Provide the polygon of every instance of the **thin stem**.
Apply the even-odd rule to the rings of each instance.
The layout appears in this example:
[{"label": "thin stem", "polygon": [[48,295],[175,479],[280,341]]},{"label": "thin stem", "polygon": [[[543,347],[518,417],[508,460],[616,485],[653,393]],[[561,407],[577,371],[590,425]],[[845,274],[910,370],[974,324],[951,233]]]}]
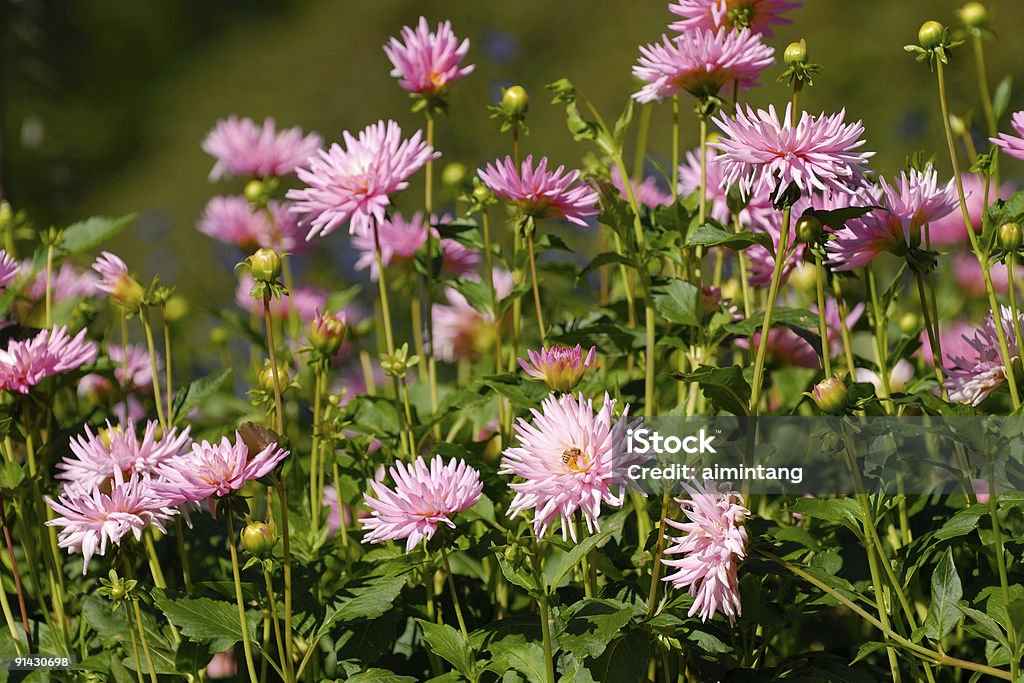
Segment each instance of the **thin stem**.
[{"label": "thin stem", "polygon": [[672,184],[671,191],[674,204],[678,200],[679,180],[679,176],[680,134],[680,104],[678,95],[673,95],[672,100],[672,171],[671,180]]},{"label": "thin stem", "polygon": [[998,133],[998,125],[993,108],[987,78],[982,39],[980,35],[976,34],[971,37],[976,69],[976,77],[982,106],[989,136],[994,138]]},{"label": "thin stem", "polygon": [[825,378],[832,378],[831,351],[828,336],[828,327],[826,315],[826,303],[824,287],[825,275],[821,258],[815,253],[816,288],[820,338],[821,342],[821,356]]},{"label": "thin stem", "polygon": [[[24,594],[23,588],[6,515],[5,504],[2,491],[0,491],[0,520],[10,563],[15,587],[18,599],[20,614],[25,633],[27,652],[35,652]],[[20,646],[20,640],[12,627],[12,634],[15,644]],[[5,602],[5,612],[10,610],[6,605],[6,591],[0,591],[4,594]]]},{"label": "thin stem", "polygon": [[148,642],[142,617],[141,609],[138,600],[131,600],[135,619],[143,652],[147,665],[152,683],[158,683],[158,680]]},{"label": "thin stem", "polygon": [[1016,263],[1016,253],[1011,251],[1007,257],[1007,278],[1009,301],[1010,306],[1016,345],[1019,354],[1024,348],[1024,337],[1022,333],[1019,311],[1020,310],[1017,304],[1015,277]]},{"label": "thin stem", "polygon": [[127,623],[135,661],[136,676],[138,683],[143,683],[144,679],[143,674],[141,660],[139,653],[137,641],[135,634],[134,620],[130,616]]},{"label": "thin stem", "polygon": [[279,658],[282,663],[281,669],[286,675],[285,677],[286,683],[290,683],[288,675],[291,667],[283,664],[286,654],[279,625],[272,581],[270,572],[265,570],[264,574],[270,620],[272,624],[274,634]]},{"label": "thin stem", "polygon": [[[433,414],[437,413],[440,404],[437,377],[436,358],[434,352],[433,305],[434,282],[433,277],[433,265],[429,264],[425,282],[427,330],[427,337],[429,341],[429,347],[426,357],[427,373],[430,389],[431,409]],[[425,186],[426,244],[428,253],[433,259],[435,238],[431,230],[430,222],[433,211],[433,190],[434,166],[432,158],[427,160],[425,171]],[[428,107],[426,111],[426,143],[429,147],[434,148],[435,128],[435,119],[433,111]],[[435,437],[440,438],[440,424],[436,424],[434,431]]]},{"label": "thin stem", "polygon": [[761,334],[756,352],[753,376],[752,392],[749,410],[751,415],[756,415],[759,409],[765,363],[767,352],[769,334],[773,315],[785,262],[788,257],[788,251],[791,215],[791,207],[787,205],[783,210],[782,227],[778,246],[761,328]]},{"label": "thin stem", "polygon": [[[989,468],[989,496],[988,505],[995,545],[994,549],[999,577],[1002,596],[1005,605],[1010,606],[1010,596],[1004,545],[1004,541],[998,514],[995,466],[993,462]],[[1019,674],[1019,644],[1017,638],[1017,633],[1013,620],[1013,610],[1007,609],[1006,614],[1007,623],[1005,624],[1010,643],[1010,659],[1011,679],[1017,681]]]},{"label": "thin stem", "polygon": [[528,253],[536,315],[542,346],[546,346],[546,328],[543,317],[536,266],[536,261],[533,232],[531,231],[527,238]]},{"label": "thin stem", "polygon": [[942,356],[939,338],[935,328],[935,322],[932,317],[922,274],[915,271],[915,278],[925,322],[926,333],[930,344],[935,375],[944,398],[948,397],[942,363]]},{"label": "thin stem", "polygon": [[[166,405],[167,415],[172,418],[173,415],[172,360],[172,351],[171,342],[170,325],[167,315],[166,303],[161,308],[162,313],[163,329],[165,352],[165,379]],[[159,402],[159,396],[155,397]]]},{"label": "thin stem", "polygon": [[452,598],[457,619],[461,632],[467,643],[469,642],[469,635],[466,627],[460,602],[456,589],[446,549],[442,544],[440,550],[447,577],[447,581]]},{"label": "thin stem", "polygon": [[184,528],[179,517],[175,516],[175,533],[177,548],[182,567],[182,574],[184,585],[186,592],[190,593],[192,589],[190,561],[184,545]]},{"label": "thin stem", "polygon": [[[413,335],[414,348],[417,355],[423,360],[426,356],[423,329],[422,312],[422,304],[418,293],[414,293],[409,302],[410,308],[410,319]],[[422,382],[429,381],[428,366],[426,362],[419,363],[419,380]]]},{"label": "thin stem", "polygon": [[891,396],[890,377],[888,362],[887,319],[883,316],[877,291],[877,285],[873,271],[869,265],[865,269],[868,285],[873,323],[873,335],[875,342],[876,364],[878,365],[882,388],[884,395],[879,398],[886,399]]},{"label": "thin stem", "polygon": [[248,627],[241,581],[237,550],[235,544],[235,535],[233,527],[233,513],[229,512],[225,515],[229,550],[231,560],[236,601],[246,663],[251,683],[257,683],[258,679],[254,665]]},{"label": "thin stem", "polygon": [[278,490],[280,501],[282,528],[282,547],[284,570],[284,637],[286,652],[286,657],[281,666],[290,673],[293,669],[292,612],[292,570],[290,532],[287,489],[283,476],[278,483]]},{"label": "thin stem", "polygon": [[319,462],[319,457],[321,429],[323,378],[324,362],[318,360],[315,365],[314,372],[313,432],[312,437],[310,461],[310,492],[311,530],[315,533],[319,526],[319,518],[322,505],[322,494],[317,498],[318,480],[318,471],[321,466]]},{"label": "thin stem", "polygon": [[[659,522],[655,556],[653,561],[646,616],[648,620],[654,615],[657,598],[660,575],[660,565],[664,548],[664,544],[666,520],[668,515],[668,509],[671,497],[667,489],[663,494],[662,500],[661,513]],[[642,543],[647,539],[642,539]]]},{"label": "thin stem", "polygon": [[[146,338],[149,355],[151,374],[155,401],[159,422],[165,434],[169,428],[169,424],[163,408],[163,402],[161,396],[159,375],[156,358],[156,353],[153,334],[149,316],[148,308],[144,306],[141,310],[141,318]],[[127,378],[127,364],[124,371]],[[123,360],[127,363],[127,357]]]},{"label": "thin stem", "polygon": [[275,403],[276,431],[280,436],[284,434],[284,422],[281,380],[278,365],[273,322],[270,313],[270,291],[264,290],[263,298],[264,318],[268,347],[268,353],[270,361],[274,392]]},{"label": "thin stem", "polygon": [[[492,312],[494,319],[495,343],[495,373],[501,372],[503,359],[502,344],[502,317],[499,312],[498,299],[494,278],[493,256],[490,230],[489,213],[485,207],[482,211],[482,224],[484,243],[484,250]],[[497,396],[499,424],[503,427],[505,423],[504,416],[505,406],[503,398],[500,394]],[[498,431],[500,449],[504,438],[504,428]]]},{"label": "thin stem", "polygon": [[52,242],[47,247],[45,286],[45,324],[48,329],[52,324],[52,278],[53,264],[54,246]]},{"label": "thin stem", "polygon": [[540,590],[540,595],[538,599],[538,608],[542,635],[543,649],[546,671],[546,683],[555,683],[554,660],[550,624],[550,617],[548,599],[544,581],[540,543],[539,539],[535,539],[535,548],[532,556],[535,579]]}]

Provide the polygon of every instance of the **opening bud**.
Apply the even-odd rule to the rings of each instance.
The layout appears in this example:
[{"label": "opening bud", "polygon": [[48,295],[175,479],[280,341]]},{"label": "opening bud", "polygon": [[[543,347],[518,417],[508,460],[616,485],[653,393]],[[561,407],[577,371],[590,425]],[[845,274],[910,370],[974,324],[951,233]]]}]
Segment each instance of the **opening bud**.
[{"label": "opening bud", "polygon": [[933,21],[927,21],[921,25],[918,36],[921,47],[927,50],[931,50],[939,47],[942,43],[945,31],[945,28],[940,22]]},{"label": "opening bud", "polygon": [[254,253],[249,259],[249,263],[252,275],[257,281],[268,282],[274,282],[280,277],[282,270],[282,264],[280,256],[274,250],[266,248],[261,248]]},{"label": "opening bud", "polygon": [[326,357],[333,356],[340,348],[344,340],[347,328],[343,316],[328,312],[317,313],[307,331],[307,337],[312,347],[322,355]]},{"label": "opening bud", "polygon": [[802,38],[800,41],[790,43],[784,51],[784,60],[787,65],[805,64],[808,58],[807,51],[806,41]]},{"label": "opening bud", "polygon": [[815,385],[810,395],[817,406],[823,413],[830,415],[836,415],[841,413],[846,409],[848,396],[845,384],[839,378],[829,377]]},{"label": "opening bud", "polygon": [[277,543],[277,533],[273,526],[271,526],[264,522],[253,522],[246,526],[241,533],[241,541],[244,548],[250,553],[255,556],[263,556],[269,554]]},{"label": "opening bud", "polygon": [[1001,248],[1008,252],[1013,252],[1020,248],[1024,239],[1020,225],[1016,222],[1008,222],[999,226],[998,231],[998,237]]}]

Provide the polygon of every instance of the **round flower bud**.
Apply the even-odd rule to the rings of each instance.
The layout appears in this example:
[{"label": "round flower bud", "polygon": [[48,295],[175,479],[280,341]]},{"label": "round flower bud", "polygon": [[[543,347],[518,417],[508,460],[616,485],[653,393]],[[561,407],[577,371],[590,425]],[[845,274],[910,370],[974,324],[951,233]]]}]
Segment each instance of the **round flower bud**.
[{"label": "round flower bud", "polygon": [[784,60],[787,65],[805,64],[808,58],[807,51],[806,41],[802,39],[798,42],[790,43],[784,51]]},{"label": "round flower bud", "polygon": [[231,332],[227,328],[218,326],[211,329],[209,336],[210,342],[216,345],[222,345],[227,343],[231,337]]},{"label": "round flower bud", "polygon": [[307,337],[312,347],[322,355],[328,357],[334,355],[339,349],[343,343],[346,331],[346,323],[342,316],[326,312],[317,315],[310,324],[307,333]]},{"label": "round flower bud", "polygon": [[277,534],[275,528],[264,522],[253,522],[246,526],[241,532],[241,541],[244,548],[250,553],[255,556],[262,556],[270,553],[276,544],[277,540]]},{"label": "round flower bud", "polygon": [[823,233],[823,225],[820,219],[812,215],[805,215],[800,218],[796,225],[796,233],[798,238],[801,242],[810,243],[815,242],[820,238]]},{"label": "round flower bud", "polygon": [[945,29],[943,25],[936,21],[927,21],[920,26],[918,38],[921,46],[927,50],[935,49],[941,45]]},{"label": "round flower bud", "polygon": [[127,593],[125,584],[119,581],[112,584],[109,589],[109,596],[111,600],[115,601],[123,599]]},{"label": "round flower bud", "polygon": [[473,191],[473,196],[476,201],[482,204],[489,200],[493,196],[490,190],[486,185],[482,184],[477,184]]},{"label": "round flower bud", "polygon": [[[265,362],[265,367],[260,373],[258,379],[260,388],[268,393],[272,393],[275,389],[274,384],[273,369],[268,358]],[[290,379],[287,367],[280,363],[277,367],[278,377],[281,387],[283,393]]]},{"label": "round flower bud", "polygon": [[249,202],[253,203],[259,203],[263,200],[265,191],[264,183],[258,179],[253,179],[247,183],[244,189],[244,195]]},{"label": "round flower bud", "polygon": [[982,3],[973,1],[967,3],[958,11],[959,17],[965,26],[969,28],[980,28],[985,26],[988,22],[988,13],[986,8]]},{"label": "round flower bud", "polygon": [[442,171],[441,178],[443,185],[450,188],[460,189],[467,184],[468,174],[468,170],[464,163],[458,162],[454,162],[446,165]]},{"label": "round flower bud", "polygon": [[1003,250],[1010,252],[1015,251],[1020,248],[1024,237],[1019,224],[1015,222],[1008,222],[999,226],[998,231],[998,235],[999,243]]},{"label": "round flower bud", "polygon": [[281,274],[282,268],[281,258],[274,250],[266,248],[261,248],[254,253],[249,259],[249,263],[252,275],[257,281],[270,282],[276,281]]},{"label": "round flower bud", "polygon": [[184,318],[189,313],[189,305],[187,299],[180,295],[172,295],[167,301],[165,307],[165,314],[169,321],[176,321]]},{"label": "round flower bud", "polygon": [[951,131],[955,137],[962,137],[967,134],[967,129],[965,121],[960,117],[952,113],[949,118]]},{"label": "round flower bud", "polygon": [[845,411],[847,404],[847,390],[845,385],[839,378],[829,377],[815,385],[811,393],[811,397],[819,409],[826,414],[835,415]]},{"label": "round flower bud", "polygon": [[899,318],[898,325],[901,331],[905,333],[911,333],[918,329],[920,322],[920,317],[916,314],[912,312],[906,312]]},{"label": "round flower bud", "polygon": [[516,85],[509,88],[504,91],[501,103],[502,107],[510,114],[517,117],[522,117],[528,111],[529,105],[529,97],[525,89],[520,86]]}]

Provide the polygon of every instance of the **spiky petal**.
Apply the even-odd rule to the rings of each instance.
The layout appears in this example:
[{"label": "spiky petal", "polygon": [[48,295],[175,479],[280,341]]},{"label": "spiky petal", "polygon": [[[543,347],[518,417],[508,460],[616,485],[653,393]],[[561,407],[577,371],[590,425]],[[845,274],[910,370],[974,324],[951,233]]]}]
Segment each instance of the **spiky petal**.
[{"label": "spiky petal", "polygon": [[230,176],[266,177],[290,175],[312,155],[322,145],[322,138],[316,133],[303,134],[301,128],[295,127],[278,131],[274,118],[267,118],[260,126],[251,119],[231,116],[225,120],[219,120],[202,143],[202,150],[217,159],[209,175],[211,181]]},{"label": "spiky petal", "polygon": [[518,205],[525,214],[537,219],[551,218],[563,220],[586,227],[586,219],[597,215],[598,194],[586,184],[577,184],[580,174],[579,169],[566,172],[563,165],[552,171],[548,171],[548,158],[543,156],[534,168],[532,155],[528,155],[522,162],[521,167],[518,171],[511,156],[497,161],[478,171],[479,177],[498,197]]},{"label": "spiky petal", "polygon": [[459,42],[453,31],[450,20],[439,23],[436,32],[431,32],[426,19],[421,16],[415,29],[405,25],[401,31],[401,40],[393,36],[383,48],[394,69],[392,75],[398,78],[398,85],[408,92],[431,98],[438,96],[444,92],[451,83],[472,73],[474,65],[461,66],[469,50],[470,44],[468,39]]}]

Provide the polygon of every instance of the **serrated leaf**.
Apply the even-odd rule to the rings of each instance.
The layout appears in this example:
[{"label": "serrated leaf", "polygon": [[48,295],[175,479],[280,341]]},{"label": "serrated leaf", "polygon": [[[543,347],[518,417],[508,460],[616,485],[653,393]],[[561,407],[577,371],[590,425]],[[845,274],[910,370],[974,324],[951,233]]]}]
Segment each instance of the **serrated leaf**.
[{"label": "serrated leaf", "polygon": [[62,243],[54,250],[55,256],[64,257],[81,254],[95,248],[120,233],[136,218],[136,214],[131,214],[115,218],[97,216],[73,224],[64,230]]},{"label": "serrated leaf", "polygon": [[526,380],[519,376],[510,374],[494,375],[483,377],[481,382],[499,393],[518,407],[529,408],[536,407],[549,393],[543,384]]},{"label": "serrated leaf", "polygon": [[698,383],[704,394],[712,403],[716,409],[727,411],[735,415],[746,415],[751,395],[751,388],[743,374],[743,369],[737,365],[718,368],[707,366],[698,367],[695,372],[674,376],[681,381]]},{"label": "serrated leaf", "polygon": [[955,567],[951,548],[947,548],[931,577],[931,599],[926,618],[922,626],[922,633],[933,640],[939,640],[955,628],[961,617],[960,607],[959,603],[963,596],[962,584]]},{"label": "serrated leaf", "polygon": [[662,317],[670,322],[687,326],[699,326],[701,322],[700,303],[701,299],[699,290],[693,284],[676,279],[667,283],[658,285],[652,288],[652,299],[656,310]]},{"label": "serrated leaf", "polygon": [[863,207],[846,207],[832,210],[812,209],[805,212],[804,216],[810,215],[818,219],[822,224],[835,230],[839,230],[843,228],[846,222],[860,217],[874,210],[883,208],[878,206],[865,206]]},{"label": "serrated leaf", "polygon": [[423,638],[430,646],[433,653],[449,662],[454,668],[470,680],[474,679],[473,670],[475,666],[475,656],[472,648],[460,632],[452,627],[444,624],[436,624],[417,617],[417,622],[423,630]]},{"label": "serrated leaf", "polygon": [[979,519],[984,515],[988,514],[988,509],[986,505],[976,504],[960,510],[950,518],[936,531],[934,536],[936,540],[946,540],[968,534],[977,528]]},{"label": "serrated leaf", "polygon": [[811,518],[819,519],[838,524],[842,524],[853,529],[859,528],[863,513],[860,505],[851,498],[835,498],[831,499],[811,498],[802,498],[794,502],[791,511],[805,515]]},{"label": "serrated leaf", "polygon": [[546,679],[546,668],[543,649],[538,643],[526,641],[522,636],[512,635],[490,644],[487,649],[491,656],[491,663],[487,668],[500,674],[506,669],[511,668],[525,676],[527,681],[542,681]]},{"label": "serrated leaf", "polygon": [[[243,639],[237,606],[231,603],[207,598],[182,598],[172,599],[161,593],[154,591],[154,603],[180,630],[182,634],[197,642],[209,644],[212,651],[219,652],[224,651]],[[257,642],[256,629],[259,619],[246,618],[251,641]]]},{"label": "serrated leaf", "polygon": [[176,392],[173,404],[172,423],[176,424],[180,420],[186,417],[193,410],[200,407],[212,396],[219,392],[223,386],[227,384],[232,374],[232,368],[225,368],[198,379]]},{"label": "serrated leaf", "polygon": [[[771,323],[773,327],[781,325],[793,326],[811,330],[816,329],[818,322],[818,316],[806,309],[783,308],[774,309]],[[725,330],[732,334],[743,336],[750,336],[760,329],[763,323],[763,314],[756,314],[751,317],[723,326]]]},{"label": "serrated leaf", "polygon": [[546,582],[549,589],[555,589],[560,585],[566,574],[576,566],[587,552],[596,547],[612,534],[621,529],[622,521],[620,517],[617,522],[611,522],[604,524],[604,528],[597,533],[587,537],[553,562],[549,561],[545,571]]},{"label": "serrated leaf", "polygon": [[[1001,644],[1009,650],[1010,646],[1005,632],[997,623],[996,621],[986,614],[977,610],[962,605],[957,602],[955,606],[956,610],[969,618],[980,627],[983,632],[991,639]],[[953,623],[959,622],[959,614],[956,614],[956,619]],[[924,625],[927,627],[927,620]]]},{"label": "serrated leaf", "polygon": [[600,657],[607,645],[630,621],[634,609],[630,605],[618,601],[605,599],[586,598],[566,608],[562,613],[560,618],[564,625],[557,639],[561,647],[570,651],[579,659]]},{"label": "serrated leaf", "polygon": [[864,659],[864,658],[877,651],[886,648],[887,644],[883,642],[873,641],[865,642],[859,647],[855,657],[850,663],[851,666]]},{"label": "serrated leaf", "polygon": [[759,245],[767,249],[770,253],[774,253],[774,244],[770,235],[763,232],[759,233],[747,231],[739,232],[730,232],[714,226],[706,224],[695,229],[686,241],[686,246],[703,246],[707,247],[716,246],[726,247],[738,251],[753,245]]},{"label": "serrated leaf", "polygon": [[650,644],[646,633],[640,630],[631,630],[625,635],[609,644],[602,656],[588,663],[587,668],[594,680],[603,683],[620,683],[626,681],[638,681],[646,673],[650,651]]}]

